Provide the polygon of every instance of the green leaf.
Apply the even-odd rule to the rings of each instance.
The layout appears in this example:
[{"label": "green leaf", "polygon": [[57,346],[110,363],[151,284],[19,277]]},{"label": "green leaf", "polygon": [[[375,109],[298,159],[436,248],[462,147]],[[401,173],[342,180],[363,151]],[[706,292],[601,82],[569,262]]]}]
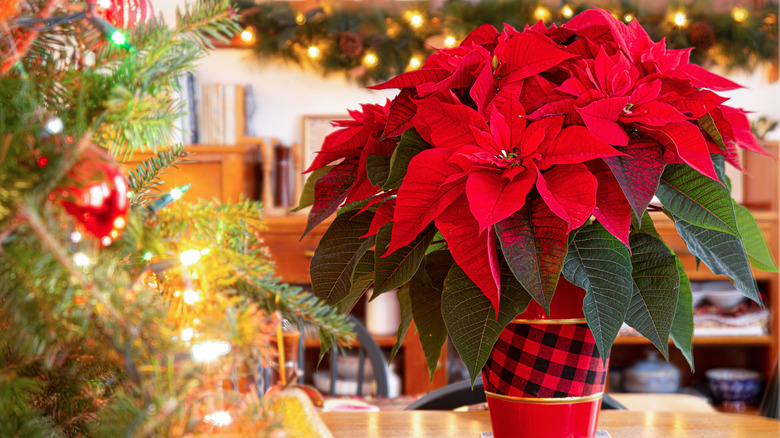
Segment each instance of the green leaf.
[{"label": "green leaf", "polygon": [[447,331],[442,316],[441,300],[444,281],[454,261],[448,253],[442,251],[426,257],[426,264],[415,274],[410,283],[412,310],[417,330],[428,368],[431,379],[437,368],[443,346],[447,338]]},{"label": "green leaf", "polygon": [[391,157],[384,156],[380,155],[370,154],[366,156],[366,170],[368,178],[372,185],[377,186],[383,186],[387,179],[390,171],[390,165]]},{"label": "green leaf", "polygon": [[298,206],[290,211],[292,212],[296,212],[314,204],[315,193],[315,184],[317,180],[328,173],[336,165],[331,165],[323,167],[312,172],[307,179],[302,190]]},{"label": "green leaf", "polygon": [[517,280],[543,309],[549,313],[550,302],[557,286],[563,264],[566,257],[568,244],[568,224],[553,213],[540,197],[510,216],[495,225],[495,231],[506,261]]},{"label": "green leaf", "polygon": [[441,233],[437,230],[435,234],[431,244],[426,251],[426,255],[441,250],[446,249],[447,245],[446,241]]},{"label": "green leaf", "polygon": [[692,305],[692,296],[689,279],[685,271],[685,267],[675,254],[675,261],[679,278],[679,283],[677,304],[673,322],[670,334],[675,346],[679,349],[691,367],[691,372],[695,371],[692,351],[693,347],[693,333],[694,327]]},{"label": "green leaf", "polygon": [[710,114],[705,115],[700,117],[697,121],[699,125],[714,141],[724,152],[728,151],[723,140],[722,136],[719,131],[714,121],[714,120]]},{"label": "green leaf", "polygon": [[729,234],[695,226],[677,218],[673,217],[678,232],[686,244],[690,252],[704,262],[710,269],[715,274],[728,276],[734,282],[736,287],[746,296],[756,302],[762,304],[744,247],[741,240]]},{"label": "green leaf", "polygon": [[633,267],[632,275],[634,284],[633,295],[626,317],[626,322],[654,344],[668,361],[668,341],[677,305],[679,280],[679,275],[677,271],[676,259],[664,242],[648,234],[642,233],[634,233],[630,236],[631,260]]},{"label": "green leaf", "polygon": [[406,174],[408,166],[412,158],[422,151],[432,147],[412,128],[407,130],[403,133],[395,150],[391,158],[389,174],[382,188],[386,191],[400,188],[402,182]]},{"label": "green leaf", "polygon": [[400,322],[397,334],[397,339],[391,351],[388,363],[392,362],[403,343],[404,340],[411,323],[413,315],[409,287],[406,286],[398,290],[397,296],[400,306]]},{"label": "green leaf", "polygon": [[612,344],[626,316],[633,294],[632,266],[628,248],[613,236],[601,224],[593,224],[582,228],[571,243],[563,269],[563,276],[572,283],[588,291],[585,297],[583,307],[587,323],[593,334],[602,359],[606,362]]},{"label": "green leaf", "polygon": [[742,241],[749,259],[753,267],[765,271],[778,273],[778,268],[775,263],[762,231],[752,214],[747,208],[738,204],[734,204],[739,228],[741,234],[743,238]]},{"label": "green leaf", "polygon": [[335,305],[341,313],[349,313],[357,302],[370,287],[373,283],[374,269],[374,250],[369,250],[363,255],[355,266],[352,276],[350,292]]},{"label": "green leaf", "polygon": [[675,216],[691,224],[704,228],[727,233],[739,238],[739,233],[730,193],[723,185],[703,175],[688,165],[668,165],[662,177],[657,193],[665,208]]},{"label": "green leaf", "polygon": [[413,240],[410,244],[397,250],[388,256],[382,257],[388,249],[390,242],[392,227],[392,223],[382,226],[376,237],[374,292],[372,299],[382,293],[395,289],[408,282],[417,271],[425,256],[425,253],[435,234],[435,228],[430,226]]},{"label": "green leaf", "polygon": [[491,302],[457,265],[453,265],[445,280],[442,298],[442,315],[453,344],[468,369],[472,384],[484,366],[501,332],[518,314],[523,312],[532,298],[519,284],[508,269],[502,269],[501,284],[501,299],[497,318]]},{"label": "green leaf", "polygon": [[335,305],[349,294],[351,289],[351,280],[357,263],[370,248],[374,246],[375,235],[362,240],[360,237],[367,233],[374,213],[367,211],[354,216],[346,215],[338,216],[330,226],[321,239],[310,264],[310,270],[313,293],[331,305]]}]

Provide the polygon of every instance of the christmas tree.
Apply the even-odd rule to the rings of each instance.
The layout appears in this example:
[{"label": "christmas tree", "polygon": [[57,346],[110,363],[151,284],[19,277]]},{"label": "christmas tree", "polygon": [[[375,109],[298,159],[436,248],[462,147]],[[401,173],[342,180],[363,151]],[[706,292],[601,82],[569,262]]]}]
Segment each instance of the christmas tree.
[{"label": "christmas tree", "polygon": [[[264,409],[256,386],[259,368],[275,360],[272,346],[282,317],[299,318],[321,327],[324,341],[350,337],[348,322],[305,291],[278,283],[259,234],[263,227],[259,202],[247,200],[231,205],[177,200],[186,188],[161,193],[162,181],[188,153],[182,146],[172,146],[175,121],[185,110],[175,97],[178,77],[193,66],[215,38],[229,37],[239,29],[228,0],[203,0],[179,12],[173,29],[154,16],[151,4],[141,1],[113,0],[97,3],[74,0],[4,0],[0,5],[0,247],[0,436],[179,436],[217,431],[262,432],[275,422]],[[125,175],[114,158],[126,158],[139,148],[154,148],[158,153]]]}]

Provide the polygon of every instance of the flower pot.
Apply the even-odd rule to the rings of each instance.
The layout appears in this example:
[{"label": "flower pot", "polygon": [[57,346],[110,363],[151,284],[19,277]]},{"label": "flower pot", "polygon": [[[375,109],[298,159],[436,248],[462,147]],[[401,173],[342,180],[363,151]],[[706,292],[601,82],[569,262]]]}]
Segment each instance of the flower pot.
[{"label": "flower pot", "polygon": [[495,438],[523,437],[546,438],[581,438],[594,437],[606,378],[607,368],[598,352],[593,335],[585,323],[582,305],[585,291],[560,278],[552,303],[551,314],[547,315],[538,304],[532,301],[528,308],[503,330],[483,370],[483,380]]}]

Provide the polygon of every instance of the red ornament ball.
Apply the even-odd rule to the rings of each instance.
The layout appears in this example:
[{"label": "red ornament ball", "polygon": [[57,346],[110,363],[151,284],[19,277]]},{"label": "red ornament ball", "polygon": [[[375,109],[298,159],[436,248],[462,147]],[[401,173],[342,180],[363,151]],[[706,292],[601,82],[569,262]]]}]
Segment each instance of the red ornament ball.
[{"label": "red ornament ball", "polygon": [[120,28],[134,28],[138,23],[155,16],[151,2],[147,0],[99,0],[97,6],[102,7],[103,13],[107,21]]},{"label": "red ornament ball", "polygon": [[128,202],[128,185],[118,165],[111,156],[95,145],[89,145],[83,152],[79,160],[74,166],[69,173],[71,180],[76,182],[74,186],[63,188],[58,190],[61,206],[80,223],[87,232],[98,238],[103,246],[108,246],[119,237],[127,222]]}]

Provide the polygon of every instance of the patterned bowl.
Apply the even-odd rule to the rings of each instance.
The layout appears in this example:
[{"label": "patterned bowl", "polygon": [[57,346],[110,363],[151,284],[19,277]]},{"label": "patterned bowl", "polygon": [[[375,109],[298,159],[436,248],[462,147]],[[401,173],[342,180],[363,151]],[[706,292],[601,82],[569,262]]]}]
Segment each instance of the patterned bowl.
[{"label": "patterned bowl", "polygon": [[762,377],[760,373],[752,370],[735,368],[717,368],[709,370],[705,373],[708,381],[708,385],[713,394],[716,399],[726,403],[733,402],[750,402],[760,393],[762,386]]}]

